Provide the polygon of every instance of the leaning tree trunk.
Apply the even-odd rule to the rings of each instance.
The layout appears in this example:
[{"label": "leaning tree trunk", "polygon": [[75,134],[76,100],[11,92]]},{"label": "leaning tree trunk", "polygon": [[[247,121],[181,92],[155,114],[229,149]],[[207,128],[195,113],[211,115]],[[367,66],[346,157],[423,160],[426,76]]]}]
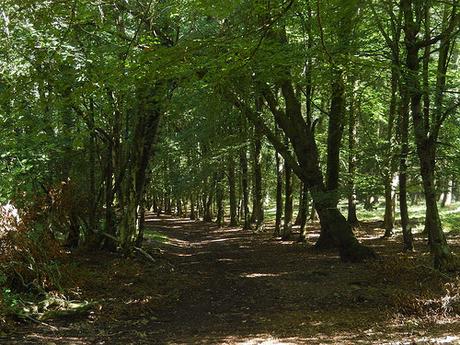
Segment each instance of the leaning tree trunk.
[{"label": "leaning tree trunk", "polygon": [[372,249],[360,244],[354,235],[350,225],[337,208],[337,190],[330,190],[324,185],[323,176],[319,161],[319,151],[314,136],[314,127],[308,125],[303,117],[301,105],[295,94],[292,84],[289,80],[282,83],[282,90],[286,106],[285,112],[279,109],[276,97],[270,89],[263,89],[264,96],[276,122],[281,128],[291,143],[295,156],[291,154],[288,148],[279,138],[265,123],[259,115],[238,98],[231,94],[227,94],[235,106],[241,109],[244,115],[251,121],[258,124],[268,139],[288,163],[290,167],[301,180],[309,189],[321,222],[322,228],[327,228],[334,246],[339,248],[342,260],[358,262],[363,260],[375,258],[376,254]]}]

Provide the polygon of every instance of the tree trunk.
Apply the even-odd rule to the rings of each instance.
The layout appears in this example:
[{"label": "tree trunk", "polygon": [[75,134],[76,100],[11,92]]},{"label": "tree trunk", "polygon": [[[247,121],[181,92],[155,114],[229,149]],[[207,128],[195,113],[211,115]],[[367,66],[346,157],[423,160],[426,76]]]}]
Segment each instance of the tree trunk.
[{"label": "tree trunk", "polygon": [[222,227],[224,224],[224,211],[223,188],[222,173],[218,173],[216,184],[216,195],[217,211],[217,215],[216,222],[219,227]]},{"label": "tree trunk", "polygon": [[400,111],[400,124],[399,129],[400,133],[401,149],[399,171],[399,200],[401,223],[403,236],[404,250],[409,251],[414,251],[413,237],[411,229],[409,225],[409,217],[407,201],[407,160],[409,148],[408,138],[409,130],[409,100],[407,91],[404,85],[400,85],[401,102]]},{"label": "tree trunk", "polygon": [[[114,215],[113,206],[114,197],[113,186],[113,146],[111,142],[109,142],[107,152],[107,164],[105,174],[105,227],[104,231],[108,234],[112,236],[116,236],[116,232]],[[111,251],[115,251],[117,247],[117,243],[113,240],[109,238],[105,238],[104,243],[104,249]]]},{"label": "tree trunk", "polygon": [[203,221],[206,222],[212,222],[213,217],[212,214],[212,208],[211,210],[213,200],[211,192],[209,192],[209,195],[205,194],[203,196]]},{"label": "tree trunk", "polygon": [[233,155],[230,155],[228,165],[228,178],[229,192],[230,214],[230,226],[238,226],[238,219],[237,210],[238,206],[237,204],[236,187],[235,170],[235,166],[234,159]]},{"label": "tree trunk", "polygon": [[275,151],[276,169],[277,184],[276,193],[276,210],[275,223],[274,236],[276,237],[281,236],[281,224],[283,212],[283,197],[282,199],[283,193],[283,166],[281,160],[281,156]]},{"label": "tree trunk", "polygon": [[[288,80],[282,83],[282,91],[285,102],[285,112],[278,109],[278,101],[270,89],[263,89],[264,96],[276,122],[281,128],[292,145],[295,156],[292,155],[288,148],[254,111],[240,100],[232,95],[228,95],[236,106],[240,108],[245,116],[250,120],[258,124],[278,152],[295,172],[310,191],[321,221],[322,228],[327,228],[333,244],[340,249],[341,258],[345,261],[362,261],[368,259],[375,258],[376,254],[373,250],[359,243],[354,235],[350,225],[337,208],[337,200],[338,194],[336,189],[330,190],[324,185],[323,176],[319,161],[319,152],[314,135],[314,127],[307,124],[303,116],[300,103],[296,96],[291,82]],[[334,135],[327,146],[341,136]],[[328,179],[332,182],[333,169],[331,164],[331,173]],[[339,150],[331,146],[331,152]],[[343,129],[339,121],[339,132]],[[336,160],[331,158],[331,163],[335,164]]]},{"label": "tree trunk", "polygon": [[[334,73],[334,80],[331,85],[332,93],[328,125],[327,154],[327,166],[325,196],[328,200],[328,206],[337,208],[339,197],[338,188],[339,184],[340,149],[343,131],[344,116],[345,108],[345,91],[343,79],[343,72],[337,69]],[[329,228],[327,219],[331,219],[334,222],[339,218],[335,217],[326,217],[326,220],[321,220],[321,215],[326,216],[326,212],[317,208],[322,204],[315,203],[317,212],[320,218],[321,224],[321,230],[319,238],[315,246],[318,249],[328,249],[336,247],[337,244]]]},{"label": "tree trunk", "polygon": [[[433,257],[434,267],[441,270],[450,270],[455,268],[455,261],[443,232],[437,205],[437,200],[434,182],[436,151],[437,132],[442,123],[439,118],[430,125],[429,118],[425,118],[421,108],[421,102],[423,93],[420,85],[419,76],[420,65],[419,52],[422,46],[418,44],[418,38],[419,26],[414,20],[414,15],[412,5],[412,0],[401,0],[401,5],[404,15],[404,24],[406,52],[407,86],[411,102],[411,112],[417,149],[417,153],[420,161],[420,170],[423,183],[426,206],[426,212],[425,227],[428,233],[429,237],[430,250]],[[443,46],[443,40],[441,40],[441,48],[439,54],[437,89],[436,97],[440,96],[442,98],[434,101],[442,103],[443,86],[439,88],[439,78],[445,78],[445,72],[443,76],[439,74],[439,65],[444,57],[447,57],[448,47]],[[442,50],[446,48],[446,52]],[[452,20],[457,19],[453,17]]]},{"label": "tree trunk", "polygon": [[385,230],[384,237],[386,238],[391,237],[393,234],[394,223],[393,202],[392,179],[390,175],[385,176],[385,202],[384,225]]},{"label": "tree trunk", "polygon": [[283,228],[281,236],[284,241],[290,238],[292,233],[292,228],[293,206],[292,180],[292,170],[285,161],[284,172],[285,170],[285,198],[284,217],[284,221]]},{"label": "tree trunk", "polygon": [[89,140],[89,190],[90,194],[89,199],[89,204],[90,208],[88,216],[88,222],[90,229],[90,233],[95,233],[97,229],[97,203],[96,180],[96,175],[95,171],[96,167],[96,136],[95,132],[94,111],[94,104],[92,98],[90,101],[90,109],[88,119],[90,135]]},{"label": "tree trunk", "polygon": [[250,229],[249,208],[249,200],[248,177],[248,170],[247,153],[245,147],[241,149],[240,154],[241,179],[242,197],[243,195],[242,202],[242,211],[243,225],[243,229],[246,230]]},{"label": "tree trunk", "polygon": [[309,203],[308,190],[305,184],[301,183],[301,190],[300,201],[298,219],[299,217],[299,224],[295,224],[300,226],[299,242],[307,243],[307,240],[306,226],[308,211],[309,213]]},{"label": "tree trunk", "polygon": [[[356,207],[356,190],[355,185],[356,163],[356,156],[355,149],[357,141],[357,124],[354,95],[351,95],[351,101],[349,115],[348,140],[348,208],[348,215],[347,220],[352,226],[357,224],[358,222]],[[352,82],[353,88],[353,93],[355,85]]]},{"label": "tree trunk", "polygon": [[435,143],[430,142],[426,144],[426,146],[417,150],[421,164],[421,173],[423,182],[426,208],[426,213],[425,226],[428,232],[431,254],[432,252],[434,263],[434,267],[443,270],[449,270],[453,268],[452,264],[454,260],[443,231],[437,204],[437,199],[434,181],[435,157]]},{"label": "tree trunk", "polygon": [[451,205],[452,201],[453,182],[452,179],[449,178],[446,183],[444,189],[441,202],[441,207],[444,208],[447,206]]},{"label": "tree trunk", "polygon": [[308,201],[309,203],[308,196],[308,190],[302,182],[300,182],[299,187],[299,206],[298,211],[294,225],[299,226],[300,226],[304,223],[306,223],[306,220],[308,216],[308,207],[309,209]]},{"label": "tree trunk", "polygon": [[197,218],[197,216],[195,210],[195,202],[194,198],[193,193],[190,196],[190,219],[192,220],[196,220]]},{"label": "tree trunk", "polygon": [[261,158],[262,140],[260,130],[254,125],[254,131],[253,160],[254,158],[253,165],[254,182],[253,187],[253,209],[251,222],[256,225],[256,230],[259,230],[263,224],[264,218],[263,200],[262,185],[262,175]]},{"label": "tree trunk", "polygon": [[145,199],[138,207],[137,213],[138,215],[137,225],[138,233],[135,244],[137,247],[141,247],[144,239],[145,225]]},{"label": "tree trunk", "polygon": [[[386,149],[388,160],[384,161],[388,164],[384,168],[385,207],[384,220],[384,224],[385,232],[384,237],[388,238],[393,235],[394,223],[394,194],[393,187],[394,169],[393,146],[393,134],[394,122],[396,117],[397,103],[397,96],[399,80],[399,69],[394,60],[393,61],[391,71],[391,95],[388,120],[386,143]],[[400,57],[394,57],[393,60],[398,59]]]}]

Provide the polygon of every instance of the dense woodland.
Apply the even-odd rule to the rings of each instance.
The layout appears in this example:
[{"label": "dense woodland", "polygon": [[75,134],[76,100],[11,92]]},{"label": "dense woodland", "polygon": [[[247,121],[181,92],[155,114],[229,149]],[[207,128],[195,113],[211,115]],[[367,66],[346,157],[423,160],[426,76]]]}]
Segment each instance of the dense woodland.
[{"label": "dense woodland", "polygon": [[[1,0],[0,9],[0,202],[3,206],[0,221],[0,277],[4,315],[21,314],[23,319],[40,324],[37,314],[24,312],[24,301],[64,290],[61,280],[67,280],[62,257],[78,253],[115,253],[121,260],[144,259],[146,265],[161,261],[161,254],[144,245],[152,228],[148,220],[168,216],[215,224],[216,228],[241,228],[244,233],[263,236],[310,251],[320,259],[324,252],[339,255],[343,265],[367,262],[389,262],[395,258],[380,249],[392,244],[404,256],[415,260],[431,258],[425,266],[433,274],[454,279],[460,267],[451,239],[460,231],[460,6],[457,0],[170,0],[48,0]],[[380,247],[360,240],[356,232],[371,221],[379,230]],[[414,252],[416,239],[422,245]]]}]

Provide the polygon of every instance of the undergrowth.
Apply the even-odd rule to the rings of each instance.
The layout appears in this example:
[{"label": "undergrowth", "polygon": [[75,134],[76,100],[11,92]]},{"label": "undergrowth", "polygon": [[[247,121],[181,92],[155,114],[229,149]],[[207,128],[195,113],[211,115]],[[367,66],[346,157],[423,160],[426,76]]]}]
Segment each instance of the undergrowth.
[{"label": "undergrowth", "polygon": [[431,268],[420,261],[406,258],[393,258],[374,264],[375,279],[378,279],[382,284],[392,289],[388,302],[391,308],[397,313],[407,317],[432,318],[438,318],[456,316],[460,314],[460,277],[453,275],[447,275]]},{"label": "undergrowth", "polygon": [[55,236],[51,214],[53,206],[44,198],[36,201],[34,205],[23,211],[20,219],[17,211],[10,206],[0,208],[0,317],[4,319],[10,317],[17,317],[34,321],[45,319],[59,312],[65,313],[71,310],[79,310],[87,307],[89,303],[70,300],[68,291],[63,287],[63,282],[67,282],[71,279],[69,270],[62,269],[61,263],[65,256],[61,243]]}]

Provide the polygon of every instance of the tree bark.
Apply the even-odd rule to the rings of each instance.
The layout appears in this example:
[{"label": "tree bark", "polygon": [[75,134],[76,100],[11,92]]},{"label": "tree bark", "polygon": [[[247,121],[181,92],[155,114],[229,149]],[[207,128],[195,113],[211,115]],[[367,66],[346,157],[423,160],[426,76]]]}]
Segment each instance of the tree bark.
[{"label": "tree bark", "polygon": [[[355,149],[357,141],[357,126],[356,111],[355,106],[354,95],[352,95],[349,113],[348,141],[348,209],[348,215],[347,220],[352,226],[358,224],[358,221],[356,207],[356,190],[355,185],[356,163],[356,156]],[[352,83],[354,89],[354,83]]]},{"label": "tree bark", "polygon": [[228,165],[228,178],[229,192],[230,214],[230,226],[238,226],[237,203],[236,189],[235,168],[235,164],[233,155],[230,155]]},{"label": "tree bark", "polygon": [[[327,193],[323,196],[329,199],[329,206],[337,208],[339,197],[338,189],[339,185],[340,150],[344,124],[345,100],[345,89],[343,81],[343,72],[336,69],[331,87],[332,93],[328,125],[327,150],[327,161],[326,184],[325,189]],[[317,249],[328,249],[336,247],[336,242],[333,235],[330,233],[330,229],[327,221],[321,221],[321,232],[318,240],[315,245]],[[321,220],[321,214],[326,215],[317,208],[316,209]],[[317,207],[321,205],[317,203]],[[325,219],[333,219],[328,217]]]},{"label": "tree bark", "polygon": [[242,211],[243,225],[243,229],[246,230],[250,229],[249,208],[249,198],[248,175],[248,166],[246,146],[240,149],[240,159],[241,177],[242,199]]},{"label": "tree bark", "polygon": [[375,251],[359,243],[354,235],[350,225],[337,208],[337,194],[326,189],[319,161],[319,151],[314,136],[314,128],[309,126],[303,117],[300,103],[296,97],[291,83],[287,81],[282,84],[283,95],[286,105],[286,111],[281,111],[278,107],[278,103],[271,90],[264,88],[264,97],[277,123],[291,142],[294,152],[294,156],[278,137],[251,108],[233,94],[226,93],[232,103],[239,108],[246,117],[251,121],[258,124],[268,139],[294,172],[302,181],[309,188],[323,227],[330,229],[330,236],[333,240],[334,245],[339,248],[342,260],[358,262],[376,257]]},{"label": "tree bark", "polygon": [[[114,236],[116,236],[116,232],[114,215],[113,206],[114,197],[113,184],[113,145],[111,141],[108,143],[107,154],[107,158],[106,160],[107,164],[105,174],[105,229],[104,229],[107,234]],[[104,244],[104,249],[111,251],[115,251],[117,247],[117,242],[110,238],[106,238]]]},{"label": "tree bark", "polygon": [[190,198],[190,219],[192,220],[196,220],[197,218],[196,212],[195,209],[195,200],[193,194],[194,193],[191,193]]},{"label": "tree bark", "polygon": [[283,212],[283,197],[282,199],[283,191],[283,166],[281,160],[281,156],[275,151],[276,169],[277,184],[276,193],[276,210],[275,223],[274,236],[276,237],[281,236],[281,224]]},{"label": "tree bark", "polygon": [[[414,19],[413,6],[421,6],[417,4],[413,5],[412,0],[401,0],[401,6],[404,16],[404,24],[406,55],[407,86],[411,102],[411,112],[418,155],[420,162],[420,170],[423,182],[426,210],[425,227],[429,236],[430,249],[435,269],[446,270],[457,269],[456,264],[443,231],[438,210],[436,192],[434,182],[435,172],[436,150],[437,135],[442,122],[442,118],[434,118],[433,122],[422,113],[421,103],[423,92],[419,79],[420,62],[419,57],[419,51],[427,42],[420,44],[417,38],[420,28],[418,18]],[[442,104],[442,96],[444,87],[440,78],[445,78],[445,74],[440,76],[438,69],[437,90],[435,97],[440,97],[438,104]],[[438,67],[442,64],[448,50],[448,42],[441,40],[441,48],[439,54]],[[445,37],[449,37],[457,20],[455,6],[452,15]],[[416,18],[420,11],[415,11]],[[443,53],[443,47],[447,51]]]},{"label": "tree bark", "polygon": [[413,237],[411,229],[409,225],[409,217],[407,199],[407,160],[409,148],[409,143],[408,139],[409,131],[409,99],[407,90],[405,86],[400,85],[401,102],[400,111],[400,123],[399,130],[401,145],[399,172],[399,200],[401,223],[403,238],[403,248],[407,251],[414,251]]},{"label": "tree bark", "polygon": [[254,178],[253,191],[253,209],[251,223],[255,224],[256,230],[259,230],[263,224],[264,218],[263,200],[262,185],[262,177],[261,154],[262,144],[260,130],[254,125],[254,132],[253,155],[253,174]]},{"label": "tree bark", "polygon": [[222,176],[223,175],[221,172],[217,173],[216,190],[216,195],[217,213],[216,222],[219,227],[222,227],[224,224],[224,196]]},{"label": "tree bark", "polygon": [[299,242],[307,243],[307,236],[306,227],[307,217],[309,210],[309,201],[308,188],[304,185],[306,184],[301,183],[301,190],[299,210],[298,219],[299,217],[299,224],[295,224],[300,226]]},{"label": "tree bark", "polygon": [[[288,164],[285,162],[284,168],[285,176],[285,197],[284,218],[284,222],[281,236],[283,240],[287,240],[291,238],[292,232],[292,228],[293,206],[293,201],[292,178],[292,171]],[[286,145],[289,145],[289,142],[286,141]]]}]

